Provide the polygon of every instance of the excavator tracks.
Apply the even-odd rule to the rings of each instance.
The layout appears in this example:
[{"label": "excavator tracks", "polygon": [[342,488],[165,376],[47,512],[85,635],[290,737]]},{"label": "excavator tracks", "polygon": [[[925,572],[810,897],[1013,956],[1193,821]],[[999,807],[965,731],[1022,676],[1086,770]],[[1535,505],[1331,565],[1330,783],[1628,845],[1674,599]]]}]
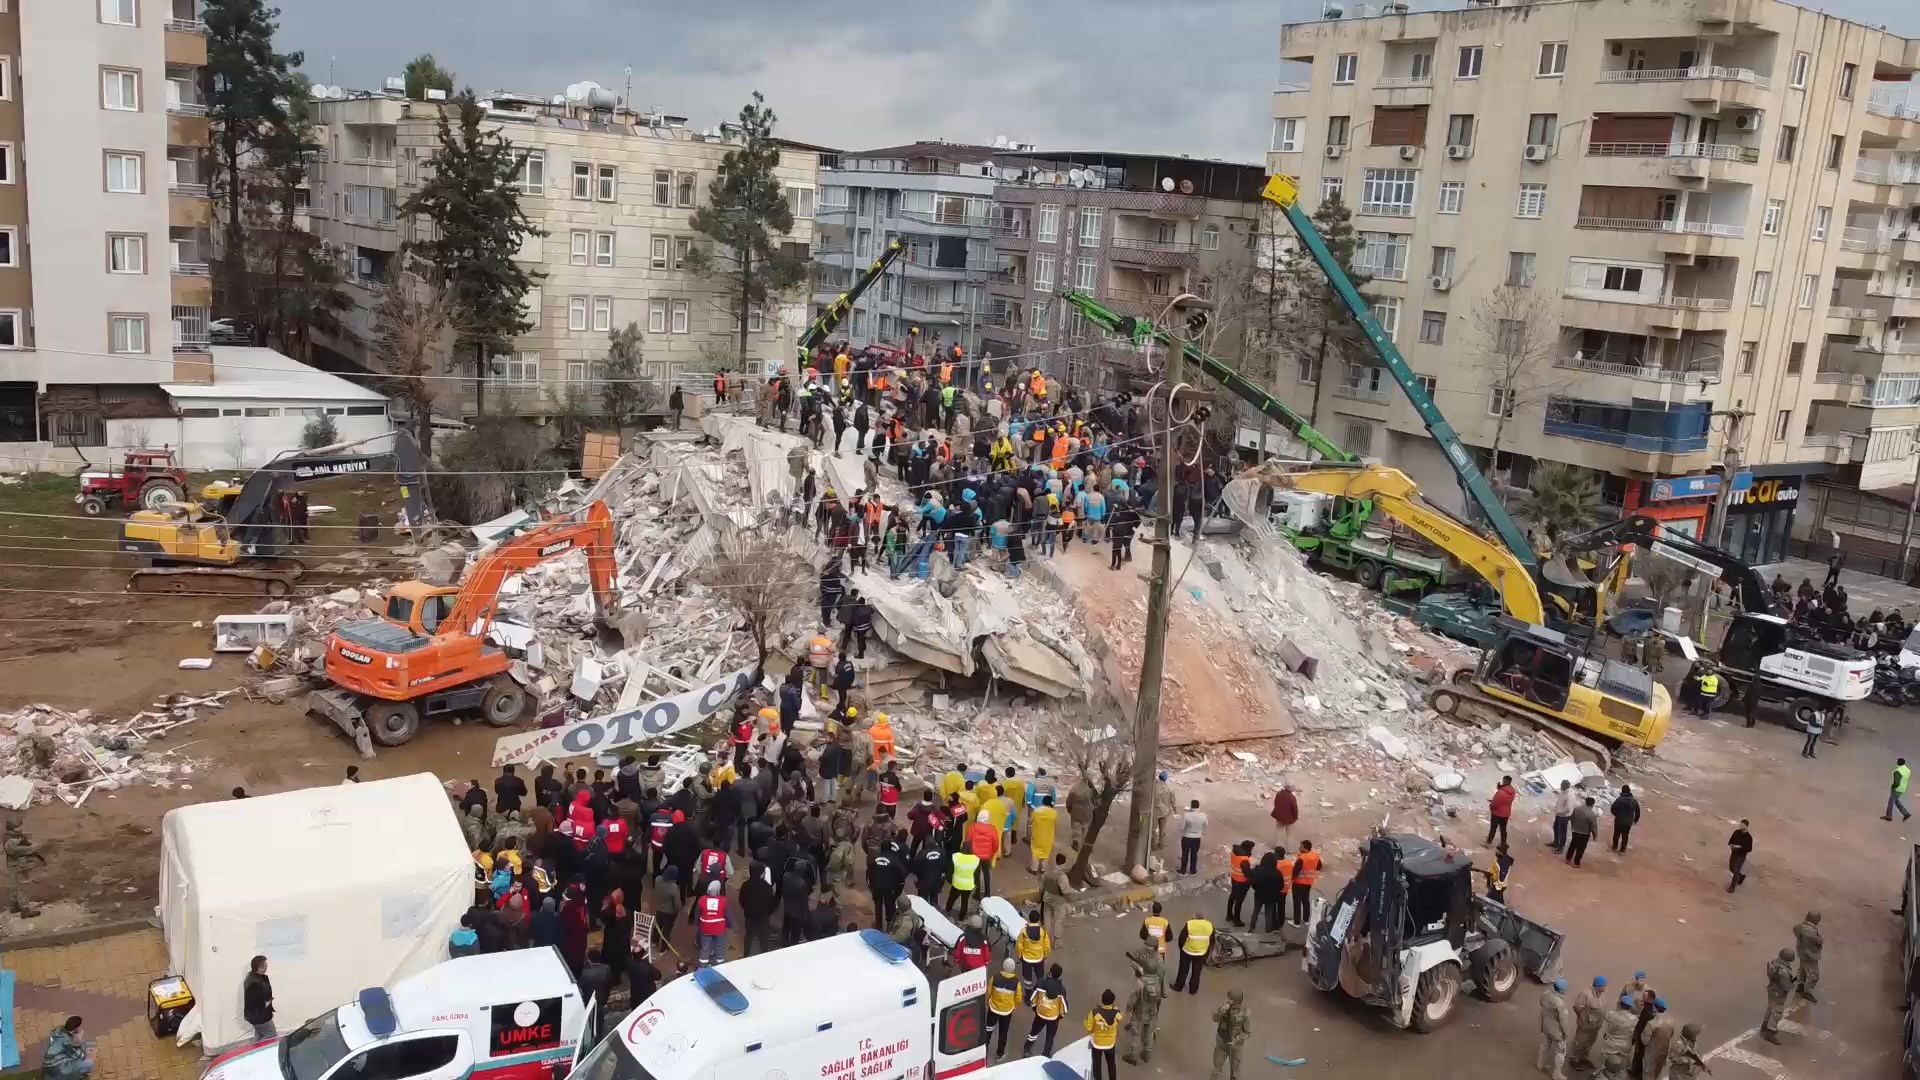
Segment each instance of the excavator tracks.
[{"label": "excavator tracks", "polygon": [[297,565],[291,568],[269,567],[243,568],[211,567],[154,567],[135,570],[130,577],[129,584],[133,591],[144,594],[215,593],[246,595],[285,596],[292,592],[303,572]]},{"label": "excavator tracks", "polygon": [[1568,724],[1527,708],[1483,693],[1469,680],[1457,679],[1453,682],[1430,689],[1426,696],[1426,705],[1448,718],[1484,726],[1489,719],[1523,723],[1545,735],[1572,758],[1593,761],[1603,772],[1610,769],[1612,751],[1606,744]]}]

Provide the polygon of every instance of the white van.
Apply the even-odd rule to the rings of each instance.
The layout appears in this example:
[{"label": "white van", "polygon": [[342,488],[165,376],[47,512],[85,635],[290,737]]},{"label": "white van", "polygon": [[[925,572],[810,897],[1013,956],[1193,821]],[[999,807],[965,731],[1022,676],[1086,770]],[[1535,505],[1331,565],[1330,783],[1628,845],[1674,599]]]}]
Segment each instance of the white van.
[{"label": "white van", "polygon": [[981,1071],[986,1065],[985,970],[966,971],[933,987],[900,945],[871,928],[782,949],[696,971],[659,988],[581,1061],[568,1080],[739,1080],[744,1077],[786,1077],[801,1080],[933,1080]]}]

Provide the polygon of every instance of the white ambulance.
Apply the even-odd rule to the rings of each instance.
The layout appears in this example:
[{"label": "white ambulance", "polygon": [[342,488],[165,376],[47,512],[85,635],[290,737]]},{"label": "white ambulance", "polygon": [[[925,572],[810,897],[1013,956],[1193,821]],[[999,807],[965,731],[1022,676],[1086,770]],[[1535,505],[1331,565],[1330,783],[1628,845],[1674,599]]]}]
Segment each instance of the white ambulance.
[{"label": "white ambulance", "polygon": [[932,986],[904,949],[883,934],[869,929],[790,947],[696,971],[665,985],[619,1024],[575,1069],[569,1080],[933,1080],[980,1072],[986,1067],[985,970],[968,971]]},{"label": "white ambulance", "polygon": [[587,1028],[588,1008],[567,966],[551,947],[449,959],[423,972],[397,981],[391,990],[376,987],[360,991],[355,1000],[315,1018],[281,1036],[215,1057],[202,1080],[556,1080],[573,1065]]}]

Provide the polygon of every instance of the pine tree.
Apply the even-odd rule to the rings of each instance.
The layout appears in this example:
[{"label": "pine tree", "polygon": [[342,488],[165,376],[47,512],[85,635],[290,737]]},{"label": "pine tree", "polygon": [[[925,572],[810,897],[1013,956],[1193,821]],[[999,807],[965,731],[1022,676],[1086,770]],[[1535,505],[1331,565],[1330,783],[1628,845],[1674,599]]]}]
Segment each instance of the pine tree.
[{"label": "pine tree", "polygon": [[653,396],[641,382],[643,334],[638,323],[630,323],[624,328],[610,332],[602,393],[602,410],[615,425],[623,427],[632,424],[649,405]]},{"label": "pine tree", "polygon": [[776,173],[781,151],[773,136],[776,118],[758,91],[739,114],[739,145],[725,154],[719,175],[708,187],[708,205],[694,212],[690,225],[709,242],[695,246],[688,267],[699,276],[724,283],[737,325],[738,356],[747,359],[750,309],[767,309],[770,296],[790,289],[807,279],[808,260],[781,246],[779,237],[792,231],[794,217]]},{"label": "pine tree", "polygon": [[202,75],[216,165],[212,193],[224,216],[220,289],[223,307],[231,310],[246,290],[247,247],[243,235],[242,205],[245,200],[244,162],[274,131],[286,131],[288,104],[300,90],[291,73],[303,60],[303,54],[275,52],[274,39],[279,12],[261,0],[203,0],[200,14],[208,32],[207,59]]},{"label": "pine tree", "polygon": [[409,100],[425,100],[427,89],[438,89],[451,94],[455,83],[455,75],[439,63],[432,53],[426,52],[409,61],[403,69],[404,93]]},{"label": "pine tree", "polygon": [[535,279],[513,259],[528,235],[546,235],[529,221],[520,203],[518,179],[526,160],[497,130],[482,130],[485,116],[469,88],[440,113],[437,130],[438,149],[427,177],[399,208],[400,216],[426,218],[428,239],[408,243],[402,255],[423,258],[431,264],[452,298],[458,313],[455,355],[473,368],[476,392],[476,413],[483,414],[490,357],[509,349],[513,339],[534,327],[522,307]]},{"label": "pine tree", "polygon": [[[1329,281],[1303,246],[1297,245],[1286,255],[1284,271],[1293,305],[1287,320],[1290,328],[1281,336],[1293,343],[1297,358],[1310,361],[1315,378],[1309,421],[1317,425],[1322,390],[1329,376],[1330,360],[1342,370],[1350,358],[1361,355],[1369,348],[1366,338]],[[1345,271],[1356,289],[1362,289],[1372,278],[1353,269],[1353,261],[1362,244],[1352,225],[1350,211],[1336,193],[1321,202],[1312,215],[1313,225],[1338,265]]]}]

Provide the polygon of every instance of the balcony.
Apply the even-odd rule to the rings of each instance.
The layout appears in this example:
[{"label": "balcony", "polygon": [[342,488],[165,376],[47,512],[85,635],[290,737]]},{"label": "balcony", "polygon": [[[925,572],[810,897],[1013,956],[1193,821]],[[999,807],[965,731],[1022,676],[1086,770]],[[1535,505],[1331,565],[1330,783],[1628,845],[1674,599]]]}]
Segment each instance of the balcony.
[{"label": "balcony", "polygon": [[1876,254],[1883,254],[1891,251],[1892,241],[1891,233],[1877,228],[1849,226],[1843,229],[1840,244],[1843,250]]},{"label": "balcony", "polygon": [[1391,405],[1396,393],[1384,388],[1374,388],[1363,385],[1355,386],[1343,382],[1333,386],[1331,392],[1334,396],[1374,404]]},{"label": "balcony", "polygon": [[1874,92],[1870,97],[1865,110],[1872,115],[1907,121],[1920,121],[1920,105],[1910,101],[1908,94],[1904,92],[1896,93]]},{"label": "balcony", "polygon": [[1622,87],[1645,86],[1652,84],[1681,84],[1680,98],[1690,103],[1716,109],[1731,107],[1760,107],[1771,88],[1771,79],[1748,69],[1716,66],[1695,66],[1683,68],[1642,69],[1616,69],[1599,72],[1598,82]]},{"label": "balcony", "polygon": [[1865,460],[1865,451],[1870,438],[1869,433],[1839,432],[1819,432],[1803,436],[1802,445],[1810,450],[1819,451],[1819,459],[1830,464],[1846,464]]},{"label": "balcony", "polygon": [[1432,80],[1430,76],[1395,76],[1379,78],[1374,85],[1372,99],[1373,105],[1392,108],[1430,105],[1432,100]]},{"label": "balcony", "polygon": [[211,345],[210,318],[211,307],[173,305],[172,316],[174,330],[173,351],[208,351]]},{"label": "balcony", "polygon": [[1592,355],[1576,351],[1570,354],[1555,357],[1553,365],[1561,369],[1622,377],[1645,382],[1684,385],[1703,385],[1718,380],[1719,366],[1705,367],[1672,368],[1640,363],[1634,357],[1605,353]]},{"label": "balcony", "polygon": [[1543,433],[1653,454],[1687,454],[1707,449],[1710,403],[1704,402],[1666,406],[1641,400],[1628,404],[1556,396],[1549,398],[1543,423]]},{"label": "balcony", "polygon": [[1615,231],[1639,231],[1736,239],[1744,237],[1744,226],[1706,222],[1655,219],[1580,216],[1576,221],[1576,227],[1580,228]]},{"label": "balcony", "polygon": [[1116,263],[1157,268],[1189,268],[1197,265],[1198,245],[1194,243],[1114,236],[1107,243],[1109,258]]},{"label": "balcony", "polygon": [[1643,158],[1680,158],[1757,163],[1759,159],[1758,149],[1729,144],[1707,143],[1666,143],[1599,142],[1589,144],[1587,150],[1588,156]]}]

